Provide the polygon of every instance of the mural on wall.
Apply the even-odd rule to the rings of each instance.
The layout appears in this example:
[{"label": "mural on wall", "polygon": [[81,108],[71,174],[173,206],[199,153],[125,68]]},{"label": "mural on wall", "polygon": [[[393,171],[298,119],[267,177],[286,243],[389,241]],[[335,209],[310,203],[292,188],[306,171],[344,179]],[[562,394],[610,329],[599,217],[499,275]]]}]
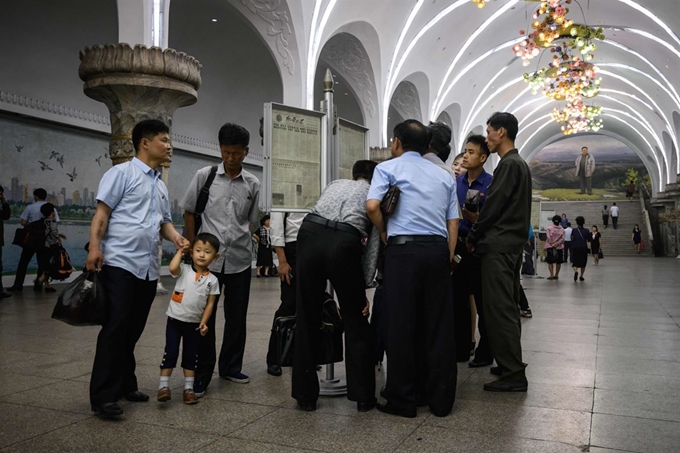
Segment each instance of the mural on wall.
[{"label": "mural on wall", "polygon": [[[61,220],[60,231],[68,237],[63,244],[68,251],[74,264],[79,267],[85,263],[86,257],[84,246],[89,241],[89,225],[96,206],[96,195],[100,178],[112,166],[108,154],[108,136],[70,129],[47,126],[37,123],[20,121],[0,116],[0,181],[12,210],[12,218],[5,222],[3,256],[4,274],[15,273],[22,249],[12,244],[14,232],[20,226],[19,217],[27,205],[33,201],[32,191],[40,187],[48,192],[48,201],[56,206]],[[202,167],[219,163],[220,159],[174,150],[168,181],[168,187],[174,224],[181,226],[183,210],[179,207],[179,203],[195,172]],[[164,243],[164,250],[173,251],[173,244]],[[34,257],[29,269],[37,268]]]},{"label": "mural on wall", "polygon": [[[631,174],[637,173],[636,189],[638,184],[648,182],[647,170],[639,156],[629,147],[615,139],[601,135],[581,135],[567,138],[543,148],[529,163],[533,180],[534,198],[562,200],[592,200],[625,198],[625,187],[631,178]],[[580,182],[576,174],[576,162],[583,146],[588,147],[588,153],[595,159],[595,169],[592,175],[592,195],[580,194]]]}]

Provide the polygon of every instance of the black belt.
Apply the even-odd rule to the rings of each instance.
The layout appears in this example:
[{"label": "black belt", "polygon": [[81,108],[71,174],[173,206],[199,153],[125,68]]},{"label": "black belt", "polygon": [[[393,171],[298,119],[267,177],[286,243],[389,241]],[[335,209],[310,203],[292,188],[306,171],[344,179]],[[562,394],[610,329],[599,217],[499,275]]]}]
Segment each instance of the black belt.
[{"label": "black belt", "polygon": [[363,235],[358,229],[347,223],[334,221],[325,218],[314,214],[309,214],[304,218],[304,222],[308,221],[314,223],[336,230],[349,233],[354,235],[360,238],[363,238]]},{"label": "black belt", "polygon": [[397,236],[393,236],[388,239],[388,245],[402,245],[409,242],[430,242],[434,243],[447,242],[447,240],[445,237],[437,235],[401,235]]}]

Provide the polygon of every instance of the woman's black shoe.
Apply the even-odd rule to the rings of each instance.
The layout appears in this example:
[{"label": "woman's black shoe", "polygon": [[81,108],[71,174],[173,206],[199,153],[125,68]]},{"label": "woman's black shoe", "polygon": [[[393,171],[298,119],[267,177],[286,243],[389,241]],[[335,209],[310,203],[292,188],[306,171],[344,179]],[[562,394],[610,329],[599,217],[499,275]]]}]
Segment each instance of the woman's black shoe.
[{"label": "woman's black shoe", "polygon": [[374,399],[373,401],[369,402],[357,402],[357,411],[360,412],[367,412],[373,409],[376,405],[376,400]]},{"label": "woman's black shoe", "polygon": [[384,404],[378,403],[377,402],[376,407],[378,411],[392,415],[395,415],[408,418],[415,418],[417,414],[416,410],[411,411],[407,411],[399,409],[391,405],[392,404],[388,402]]},{"label": "woman's black shoe", "polygon": [[474,368],[485,367],[493,364],[493,360],[487,361],[481,361],[473,360],[468,363],[469,368]]}]

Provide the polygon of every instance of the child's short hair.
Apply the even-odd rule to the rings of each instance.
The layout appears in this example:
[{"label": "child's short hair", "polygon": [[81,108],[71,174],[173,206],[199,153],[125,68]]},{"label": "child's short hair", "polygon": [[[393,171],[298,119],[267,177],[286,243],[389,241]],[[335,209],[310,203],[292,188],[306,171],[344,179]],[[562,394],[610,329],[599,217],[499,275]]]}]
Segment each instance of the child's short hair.
[{"label": "child's short hair", "polygon": [[192,247],[199,241],[210,244],[214,248],[217,254],[219,252],[220,244],[219,239],[214,235],[210,233],[204,232],[195,236],[194,240],[192,241],[191,246]]},{"label": "child's short hair", "polygon": [[54,211],[54,205],[50,203],[44,203],[44,204],[40,206],[40,211],[44,218],[48,218]]}]

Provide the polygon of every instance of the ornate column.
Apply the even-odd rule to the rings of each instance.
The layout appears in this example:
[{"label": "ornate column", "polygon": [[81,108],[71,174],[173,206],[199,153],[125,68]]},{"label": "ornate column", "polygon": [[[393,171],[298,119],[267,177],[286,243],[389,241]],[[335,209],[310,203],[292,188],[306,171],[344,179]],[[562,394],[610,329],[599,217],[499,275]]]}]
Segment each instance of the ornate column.
[{"label": "ornate column", "polygon": [[194,58],[176,50],[137,45],[133,48],[127,43],[89,46],[80,52],[79,76],[84,82],[84,94],[107,105],[111,116],[111,139],[109,147],[109,155],[114,165],[130,160],[135,156],[131,140],[132,129],[137,122],[147,119],[157,119],[163,121],[172,129],[172,116],[177,108],[194,104],[197,100],[197,91],[201,84],[200,63]]}]

